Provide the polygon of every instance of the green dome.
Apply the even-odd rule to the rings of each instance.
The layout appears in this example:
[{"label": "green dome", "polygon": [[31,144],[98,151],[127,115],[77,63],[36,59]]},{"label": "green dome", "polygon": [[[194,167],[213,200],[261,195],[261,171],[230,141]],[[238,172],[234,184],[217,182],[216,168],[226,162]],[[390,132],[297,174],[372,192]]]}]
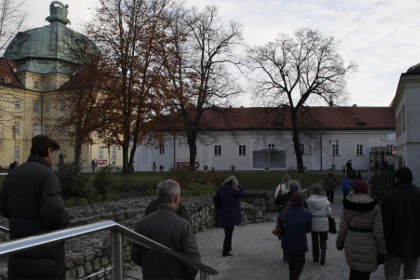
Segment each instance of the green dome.
[{"label": "green dome", "polygon": [[78,54],[94,54],[98,53],[98,49],[94,43],[84,35],[70,29],[66,26],[70,21],[67,17],[67,4],[65,7],[60,1],[53,1],[50,6],[50,16],[46,18],[51,24],[45,26],[18,33],[16,37],[9,44],[5,52],[5,57],[19,61],[18,72],[28,71],[40,74],[59,73],[70,75],[82,62]]}]

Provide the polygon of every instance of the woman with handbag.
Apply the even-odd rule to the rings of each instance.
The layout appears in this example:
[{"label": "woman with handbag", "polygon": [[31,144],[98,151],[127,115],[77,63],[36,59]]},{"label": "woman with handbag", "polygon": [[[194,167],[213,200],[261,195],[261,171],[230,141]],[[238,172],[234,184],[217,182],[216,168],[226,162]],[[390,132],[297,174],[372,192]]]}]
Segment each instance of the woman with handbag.
[{"label": "woman with handbag", "polygon": [[224,228],[225,236],[224,238],[222,256],[224,257],[233,256],[230,252],[232,249],[232,239],[234,227],[242,222],[242,214],[239,199],[245,196],[245,193],[242,187],[234,176],[230,176],[222,183],[222,187],[218,191],[220,199],[221,206],[218,218],[218,226]]},{"label": "woman with handbag", "polygon": [[312,230],[311,234],[312,240],[312,244],[313,262],[320,262],[321,266],[325,264],[326,256],[327,244],[329,225],[328,219],[331,215],[331,210],[330,203],[327,196],[321,196],[321,187],[319,184],[315,184],[312,188],[313,193],[307,201],[308,208],[312,215]]},{"label": "woman with handbag", "polygon": [[371,273],[377,270],[378,264],[383,264],[385,261],[386,248],[383,229],[381,209],[377,202],[369,197],[368,192],[368,184],[364,181],[356,181],[352,186],[353,191],[348,197],[343,200],[343,210],[339,226],[336,243],[338,251],[344,249],[347,264],[350,266],[350,280],[365,280],[369,279]]},{"label": "woman with handbag", "polygon": [[308,250],[307,238],[306,234],[311,231],[311,215],[308,209],[304,207],[306,196],[301,192],[294,192],[291,196],[291,204],[283,209],[278,218],[277,222],[280,224],[284,212],[287,211],[283,221],[282,241],[281,246],[288,256],[289,274],[289,279],[298,279],[304,267],[305,261],[305,254]]}]

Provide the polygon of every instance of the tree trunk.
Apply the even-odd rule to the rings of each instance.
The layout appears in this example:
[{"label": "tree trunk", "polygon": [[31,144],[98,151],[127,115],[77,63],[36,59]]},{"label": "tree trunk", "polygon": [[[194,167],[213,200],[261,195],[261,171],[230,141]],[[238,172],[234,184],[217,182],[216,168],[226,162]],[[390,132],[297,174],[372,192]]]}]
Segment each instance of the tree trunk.
[{"label": "tree trunk", "polygon": [[291,110],[292,124],[292,137],[297,164],[297,172],[305,172],[304,168],[302,154],[300,145],[299,134],[299,127],[297,114],[297,110],[295,111]]},{"label": "tree trunk", "polygon": [[78,164],[80,163],[82,148],[82,146],[78,144],[76,144],[74,148],[74,162]]},{"label": "tree trunk", "polygon": [[189,166],[192,171],[195,171],[196,169],[195,160],[196,162],[196,143],[197,135],[194,133],[188,137],[188,142],[190,154],[189,159]]}]

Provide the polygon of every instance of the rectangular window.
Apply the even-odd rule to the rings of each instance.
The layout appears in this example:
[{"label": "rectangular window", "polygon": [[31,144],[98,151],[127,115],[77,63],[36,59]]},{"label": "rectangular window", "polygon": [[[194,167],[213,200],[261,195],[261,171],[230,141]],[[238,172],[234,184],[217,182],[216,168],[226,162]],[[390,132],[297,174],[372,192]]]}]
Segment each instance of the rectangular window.
[{"label": "rectangular window", "polygon": [[387,153],[388,155],[392,155],[392,153],[394,150],[394,146],[392,145],[387,145]]},{"label": "rectangular window", "polygon": [[101,159],[103,159],[103,146],[99,146],[98,149],[98,157]]},{"label": "rectangular window", "polygon": [[65,103],[63,102],[61,102],[59,108],[60,111],[63,111],[65,108]]},{"label": "rectangular window", "polygon": [[49,134],[49,123],[45,123],[44,128],[44,134],[47,135]]},{"label": "rectangular window", "polygon": [[14,149],[14,157],[15,159],[19,159],[20,157],[20,146],[18,145],[16,145]]},{"label": "rectangular window", "polygon": [[214,148],[214,155],[220,156],[222,153],[222,149],[221,145],[215,145]]},{"label": "rectangular window", "polygon": [[41,134],[40,127],[39,128],[38,123],[33,123],[33,134],[34,136],[37,135]]},{"label": "rectangular window", "polygon": [[14,133],[16,134],[20,134],[20,123],[19,121],[15,121],[14,124]]},{"label": "rectangular window", "polygon": [[39,103],[38,102],[34,102],[33,105],[33,111],[37,111],[35,112],[39,111]]},{"label": "rectangular window", "polygon": [[15,109],[20,109],[21,105],[21,101],[19,100],[15,100],[15,107],[14,105]]},{"label": "rectangular window", "polygon": [[305,144],[300,144],[301,153],[304,154],[305,154],[306,150],[305,152]]},{"label": "rectangular window", "polygon": [[118,147],[114,146],[112,148],[112,159],[116,159],[117,157],[117,148]]},{"label": "rectangular window", "polygon": [[239,145],[239,155],[241,155],[245,156],[246,154],[246,145]]},{"label": "rectangular window", "polygon": [[38,89],[39,87],[39,81],[35,80],[34,83],[34,89]]},{"label": "rectangular window", "polygon": [[402,121],[401,119],[402,125],[402,132],[404,132],[406,128],[406,124],[405,109],[405,104],[402,108],[401,115]]},{"label": "rectangular window", "polygon": [[50,109],[50,104],[49,103],[45,103],[45,112],[48,112]]},{"label": "rectangular window", "polygon": [[165,154],[165,145],[160,145],[159,150],[159,154]]},{"label": "rectangular window", "polygon": [[363,144],[357,144],[356,147],[356,155],[363,155],[364,153]]},{"label": "rectangular window", "polygon": [[45,88],[46,90],[50,90],[51,88],[51,82],[50,81],[46,81]]},{"label": "rectangular window", "polygon": [[339,155],[339,144],[332,144],[332,154],[335,155]]},{"label": "rectangular window", "polygon": [[268,149],[275,149],[275,144],[268,144]]}]

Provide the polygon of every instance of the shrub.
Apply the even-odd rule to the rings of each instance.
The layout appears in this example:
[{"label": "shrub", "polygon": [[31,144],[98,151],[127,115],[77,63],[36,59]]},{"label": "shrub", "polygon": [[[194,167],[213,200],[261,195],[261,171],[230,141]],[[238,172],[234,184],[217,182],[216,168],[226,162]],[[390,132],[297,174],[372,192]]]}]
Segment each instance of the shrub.
[{"label": "shrub", "polygon": [[110,196],[111,186],[112,188],[112,183],[111,179],[110,172],[112,169],[112,167],[106,166],[101,168],[95,173],[95,176],[93,182],[93,186],[96,191],[96,193],[99,197],[99,201],[103,201],[107,200]]},{"label": "shrub", "polygon": [[59,163],[58,166],[57,175],[60,181],[60,184],[62,189],[62,193],[64,197],[68,198],[72,197],[87,198],[89,192],[87,184],[89,177],[87,174],[82,172],[82,167],[81,163],[73,162],[66,163]]},{"label": "shrub", "polygon": [[371,196],[375,199],[379,201],[382,201],[386,193],[394,187],[395,183],[394,173],[393,170],[389,170],[391,171],[375,171],[373,175],[371,176],[369,180]]}]

